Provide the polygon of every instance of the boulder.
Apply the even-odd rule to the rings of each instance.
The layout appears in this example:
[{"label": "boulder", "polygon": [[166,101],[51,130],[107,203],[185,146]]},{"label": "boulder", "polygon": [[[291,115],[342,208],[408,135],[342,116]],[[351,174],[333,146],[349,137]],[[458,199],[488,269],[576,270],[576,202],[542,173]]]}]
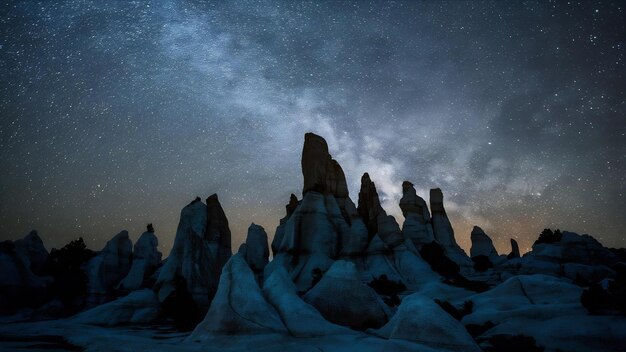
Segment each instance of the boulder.
[{"label": "boulder", "polygon": [[278,313],[265,299],[252,271],[240,253],[234,254],[224,267],[221,275],[217,292],[203,321],[199,324],[188,338],[189,341],[197,341],[211,335],[222,334],[247,334],[281,332],[287,333],[287,330],[282,322]]},{"label": "boulder", "polygon": [[371,333],[390,339],[400,339],[414,341],[428,346],[440,351],[481,351],[463,325],[446,312],[431,299],[417,294],[413,294],[404,298],[396,313],[386,325]]},{"label": "boulder", "polygon": [[329,321],[336,324],[350,327],[356,329],[376,328],[385,324],[390,314],[385,305],[375,291],[360,280],[356,269],[353,263],[339,259],[330,268],[316,285],[304,295],[304,300],[313,306]]}]

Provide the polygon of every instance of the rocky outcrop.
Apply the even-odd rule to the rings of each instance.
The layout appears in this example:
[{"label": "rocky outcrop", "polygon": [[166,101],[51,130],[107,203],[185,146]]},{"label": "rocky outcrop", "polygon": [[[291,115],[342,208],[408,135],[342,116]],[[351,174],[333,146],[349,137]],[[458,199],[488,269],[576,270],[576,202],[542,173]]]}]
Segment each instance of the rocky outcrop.
[{"label": "rocky outcrop", "polygon": [[371,180],[368,173],[364,173],[362,176],[357,209],[367,228],[370,239],[378,233],[378,221],[380,215],[385,216],[387,215],[380,203],[375,184]]},{"label": "rocky outcrop", "polygon": [[118,289],[125,291],[133,291],[143,287],[147,287],[148,283],[146,282],[161,264],[162,253],[158,251],[158,240],[153,229],[150,225],[148,230],[141,235],[134,246],[132,265],[128,275],[118,284]]},{"label": "rocky outcrop", "polygon": [[432,242],[434,238],[430,214],[428,208],[424,199],[418,196],[412,183],[405,181],[402,183],[403,195],[400,201],[400,207],[403,213],[405,220],[402,229],[402,234],[405,239],[412,241],[415,246],[419,249],[423,245]]},{"label": "rocky outcrop", "polygon": [[30,262],[26,260],[25,256],[22,252],[18,252],[15,247],[15,243],[11,241],[0,242],[0,314],[12,314],[22,307],[35,307],[43,303],[46,297],[46,293],[47,281],[33,274],[30,268]]},{"label": "rocky outcrop", "polygon": [[374,328],[382,326],[387,322],[389,314],[384,303],[374,290],[362,282],[353,263],[347,261],[337,260],[314,287],[304,295],[304,300],[313,306],[329,321],[336,324],[351,327],[357,329]]},{"label": "rocky outcrop", "polygon": [[288,330],[291,335],[298,337],[306,337],[339,334],[349,334],[352,332],[348,329],[331,323],[325,320],[319,312],[312,306],[304,302],[297,294],[297,290],[285,269],[279,266],[265,281],[263,287],[263,291],[268,301],[276,308]]},{"label": "rocky outcrop", "polygon": [[206,199],[207,217],[206,232],[205,239],[210,242],[215,244],[214,246],[217,250],[216,256],[217,260],[215,275],[219,276],[224,265],[230,258],[232,254],[231,241],[231,234],[228,221],[224,211],[218,199],[217,194],[213,194]]},{"label": "rocky outcrop", "polygon": [[284,237],[285,228],[285,224],[294,212],[299,204],[297,197],[293,194],[291,194],[289,203],[285,206],[286,210],[286,215],[280,221],[271,244],[272,253],[277,256],[279,248]]},{"label": "rocky outcrop", "polygon": [[488,257],[491,261],[498,259],[498,254],[496,250],[490,237],[478,226],[474,226],[471,233],[471,240],[472,246],[470,252],[471,257],[476,257],[481,255]]},{"label": "rocky outcrop", "polygon": [[156,319],[160,312],[159,303],[155,293],[150,289],[144,289],[132,292],[126,296],[111,302],[96,307],[86,311],[82,312],[71,319],[72,322],[87,324],[106,326],[113,326],[123,324],[135,324],[150,323]]},{"label": "rocky outcrop", "polygon": [[304,179],[303,196],[312,191],[324,194],[328,193],[333,195],[338,198],[344,198],[348,197],[348,189],[344,173],[340,165],[330,156],[327,143],[322,137],[312,133],[306,133],[302,154],[301,165]]},{"label": "rocky outcrop", "polygon": [[44,248],[43,242],[36,231],[32,230],[29,234],[22,239],[16,240],[14,243],[16,253],[22,257],[25,263],[30,269],[32,272],[37,274],[41,272],[49,255],[48,251]]},{"label": "rocky outcrop", "polygon": [[221,275],[218,290],[204,319],[195,329],[192,334],[188,337],[188,341],[197,341],[211,335],[222,334],[288,332],[282,322],[278,313],[265,299],[252,271],[241,254],[237,253],[226,264]]},{"label": "rocky outcrop", "polygon": [[430,206],[432,214],[432,221],[433,233],[436,240],[444,249],[449,258],[460,266],[464,271],[471,270],[473,263],[467,255],[458,245],[455,240],[454,231],[446,213],[443,203],[443,194],[440,188],[430,189]]},{"label": "rocky outcrop", "polygon": [[520,258],[520,253],[519,246],[516,240],[512,238],[510,239],[511,247],[511,251],[507,257],[507,259],[511,259]]},{"label": "rocky outcrop", "polygon": [[87,263],[86,269],[87,279],[87,306],[92,307],[109,301],[112,297],[113,289],[128,273],[131,267],[132,257],[132,244],[127,231],[122,231],[108,241],[101,251]]},{"label": "rocky outcrop", "polygon": [[428,346],[440,351],[481,351],[463,325],[439,307],[432,299],[415,294],[404,298],[393,318],[383,327],[372,332],[380,336],[390,339],[400,339],[414,341]]},{"label": "rocky outcrop", "polygon": [[[564,276],[572,280],[580,280],[588,282],[595,282],[607,277],[611,277],[616,273],[610,268],[621,260],[609,249],[602,246],[599,242],[589,235],[579,235],[575,233],[566,231],[558,231],[552,236],[551,230],[545,230],[540,239],[533,244],[532,250],[520,258],[513,258],[502,265],[502,269],[517,274],[546,274],[556,276]],[[554,239],[546,242],[545,238]]]},{"label": "rocky outcrop", "polygon": [[[220,250],[221,235],[224,223],[215,219],[221,218],[214,212],[210,213],[213,218],[211,230],[207,230],[208,214],[207,206],[198,197],[182,209],[176,235],[172,249],[169,256],[160,271],[155,287],[160,303],[165,302],[170,296],[175,297],[182,281],[186,292],[180,294],[185,295],[190,294],[200,310],[206,311],[212,298],[216,291],[219,278],[220,254],[225,255],[226,250]],[[217,197],[210,198],[212,203],[217,202]],[[212,208],[217,209],[217,205],[213,203]]]},{"label": "rocky outcrop", "polygon": [[443,203],[443,194],[440,188],[430,189],[430,205],[432,213],[432,222],[434,237],[443,247],[451,247],[457,245],[454,235],[454,231],[446,213]]}]

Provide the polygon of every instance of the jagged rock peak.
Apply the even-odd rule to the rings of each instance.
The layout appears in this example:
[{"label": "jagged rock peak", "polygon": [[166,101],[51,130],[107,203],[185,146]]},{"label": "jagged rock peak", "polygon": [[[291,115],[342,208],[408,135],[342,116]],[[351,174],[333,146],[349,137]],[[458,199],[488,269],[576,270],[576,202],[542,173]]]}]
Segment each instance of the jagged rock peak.
[{"label": "jagged rock peak", "polygon": [[285,225],[288,220],[295,211],[298,205],[298,201],[297,197],[291,193],[289,203],[285,206],[286,210],[286,215],[280,221],[279,225],[276,230],[274,237],[271,244],[272,252],[275,256],[277,254],[280,246],[284,237],[285,231]]},{"label": "jagged rock peak", "polygon": [[386,213],[380,204],[380,202],[374,181],[372,182],[368,173],[364,173],[361,179],[361,187],[359,193],[358,207],[357,208],[358,212],[362,218],[368,230],[369,237],[371,238],[378,233],[378,219],[379,215],[387,216]]},{"label": "jagged rock peak", "polygon": [[28,267],[35,273],[38,273],[43,267],[47,259],[49,254],[36,230],[33,230],[23,238],[15,241],[15,248],[17,252],[21,254]]},{"label": "jagged rock peak", "polygon": [[518,244],[516,240],[512,238],[510,239],[511,245],[511,252],[508,256],[507,258],[510,259],[519,258],[520,256],[520,252]]},{"label": "jagged rock peak", "polygon": [[497,252],[490,237],[478,226],[474,226],[471,233],[471,238],[472,246],[470,252],[471,257],[475,257],[481,255],[493,258],[498,256]]},{"label": "jagged rock peak", "polygon": [[443,203],[443,194],[440,188],[435,188],[430,190],[430,205],[432,214],[433,230],[436,240],[445,246],[449,246],[456,245],[456,241],[454,235],[454,231],[448,218]]},{"label": "jagged rock peak", "polygon": [[348,197],[348,189],[344,173],[340,165],[329,154],[327,142],[320,136],[309,132],[305,134],[305,138],[302,155],[301,163],[304,180],[303,192],[303,196],[310,191],[315,191],[321,193],[329,193],[339,198],[344,198]]},{"label": "jagged rock peak", "polygon": [[218,275],[224,265],[232,255],[231,235],[228,220],[216,194],[214,193],[206,199],[207,211],[206,239],[212,242],[217,242],[218,246],[218,251],[217,255],[219,268]]}]

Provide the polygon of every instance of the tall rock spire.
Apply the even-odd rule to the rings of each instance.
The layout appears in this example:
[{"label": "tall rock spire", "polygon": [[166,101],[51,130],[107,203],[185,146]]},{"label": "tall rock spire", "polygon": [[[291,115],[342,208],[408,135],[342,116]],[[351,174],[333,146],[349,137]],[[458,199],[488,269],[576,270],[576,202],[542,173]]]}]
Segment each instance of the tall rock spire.
[{"label": "tall rock spire", "polygon": [[399,205],[403,213],[405,220],[403,225],[402,232],[404,238],[412,241],[418,248],[422,245],[433,241],[434,237],[429,210],[424,199],[418,196],[412,183],[408,181],[404,181],[402,185],[403,195]]},{"label": "tall rock spire", "polygon": [[361,186],[359,194],[358,207],[357,209],[365,224],[368,230],[369,237],[371,238],[378,233],[378,219],[379,215],[387,216],[386,213],[380,204],[379,197],[374,182],[372,182],[368,173],[364,173],[361,179]]},{"label": "tall rock spire", "polygon": [[348,189],[344,173],[340,165],[333,159],[329,153],[328,146],[324,138],[313,133],[306,133],[301,162],[304,181],[303,192],[303,196],[310,191],[314,191],[325,194],[329,193],[338,198],[344,198],[348,197]]},{"label": "tall rock spire", "polygon": [[458,245],[455,240],[454,231],[446,213],[443,203],[443,194],[440,188],[430,189],[430,204],[432,215],[432,224],[434,237],[443,247],[447,256],[461,267],[463,271],[471,270],[473,266],[473,262],[467,255]]},{"label": "tall rock spire", "polygon": [[206,199],[207,213],[206,239],[217,244],[218,276],[227,261],[232,256],[231,233],[229,226],[228,220],[216,194],[213,194]]},{"label": "tall rock spire", "polygon": [[519,246],[516,240],[512,238],[510,239],[511,247],[511,251],[507,257],[509,259],[520,258],[520,253]]}]

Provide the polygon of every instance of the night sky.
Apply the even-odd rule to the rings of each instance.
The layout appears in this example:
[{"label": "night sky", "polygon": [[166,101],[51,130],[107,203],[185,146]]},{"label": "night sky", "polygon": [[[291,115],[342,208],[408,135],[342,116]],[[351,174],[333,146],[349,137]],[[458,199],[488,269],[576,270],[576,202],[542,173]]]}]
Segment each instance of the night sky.
[{"label": "night sky", "polygon": [[333,156],[344,167],[353,201],[357,202],[361,174],[367,170],[376,184],[385,209],[402,221],[398,204],[403,179],[411,181],[428,202],[428,188],[442,187],[446,206],[460,244],[468,250],[471,225],[483,226],[501,252],[510,252],[509,238],[516,238],[525,252],[545,226],[592,234],[608,247],[626,247],[626,125],[625,4],[606,2],[518,2],[387,2],[269,2],[131,1],[4,1],[0,6],[0,239],[17,239],[37,228],[48,250],[82,235],[90,248],[100,249],[108,239],[124,228],[136,239],[150,222],[154,223],[162,252],[170,252],[181,208],[196,197],[218,193],[230,222],[235,250],[243,239],[251,221],[263,225],[271,238],[292,192],[301,197],[302,178],[299,160],[305,131],[312,131],[326,137]]}]

